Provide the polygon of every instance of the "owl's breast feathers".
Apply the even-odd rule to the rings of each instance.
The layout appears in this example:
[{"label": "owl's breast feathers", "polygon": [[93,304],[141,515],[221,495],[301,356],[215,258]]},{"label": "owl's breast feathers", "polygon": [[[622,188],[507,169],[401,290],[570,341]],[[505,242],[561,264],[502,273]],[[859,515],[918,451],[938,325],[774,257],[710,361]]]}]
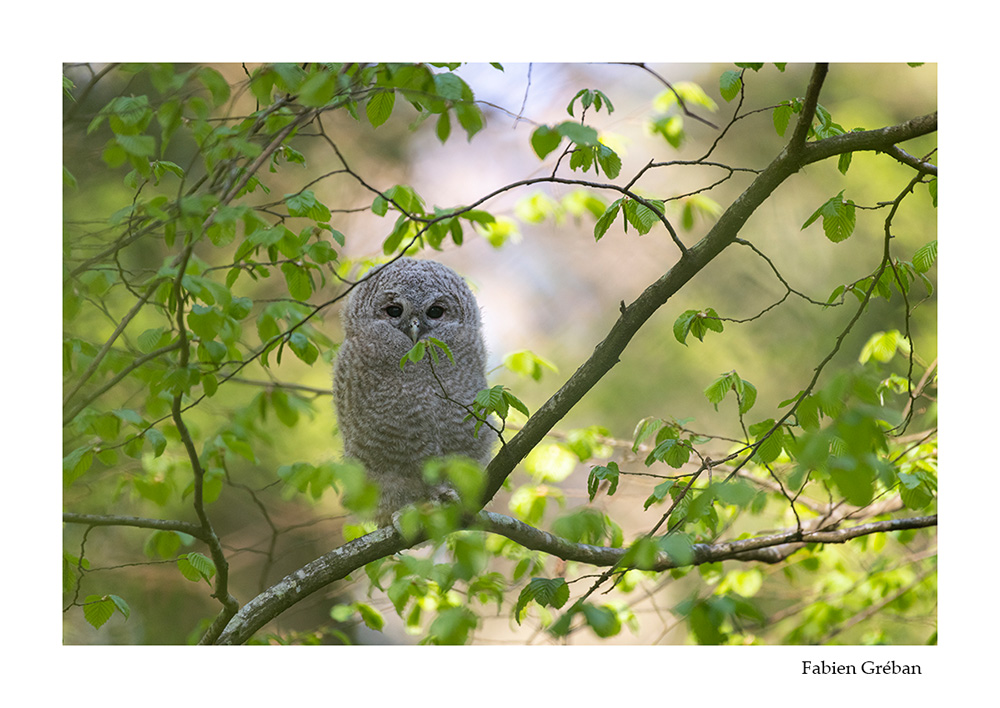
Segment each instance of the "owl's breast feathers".
[{"label": "owl's breast feathers", "polygon": [[[370,361],[371,366],[360,376],[356,370],[349,380],[337,379],[338,416],[345,434],[345,455],[358,459],[367,466],[391,464],[404,466],[421,463],[426,458],[459,453],[482,461],[489,453],[492,444],[486,439],[487,430],[480,430],[480,440],[473,436],[475,420],[465,420],[476,392],[486,386],[485,375],[461,366],[461,357],[476,355],[460,344],[448,347],[455,358],[455,363],[439,353],[436,364],[428,353],[423,360],[399,366],[399,358],[381,362]],[[364,430],[352,428],[361,420],[366,421]]]}]

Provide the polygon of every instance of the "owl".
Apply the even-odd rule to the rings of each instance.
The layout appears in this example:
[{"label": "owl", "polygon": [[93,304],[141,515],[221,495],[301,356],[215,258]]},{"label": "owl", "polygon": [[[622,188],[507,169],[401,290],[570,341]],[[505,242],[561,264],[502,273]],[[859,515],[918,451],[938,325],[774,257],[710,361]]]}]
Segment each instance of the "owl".
[{"label": "owl", "polygon": [[[384,526],[398,509],[411,503],[454,496],[444,484],[430,485],[423,480],[423,464],[428,458],[459,454],[487,464],[497,435],[485,424],[474,434],[475,419],[465,420],[476,393],[486,387],[486,354],[478,305],[466,282],[455,272],[440,262],[403,258],[384,266],[353,290],[342,313],[344,340],[337,357],[334,373],[334,399],[344,443],[344,456],[363,463],[368,478],[380,488],[380,500],[374,520]],[[400,367],[401,358],[419,341],[430,336],[446,343],[455,361],[440,355],[435,363],[429,355]]]}]

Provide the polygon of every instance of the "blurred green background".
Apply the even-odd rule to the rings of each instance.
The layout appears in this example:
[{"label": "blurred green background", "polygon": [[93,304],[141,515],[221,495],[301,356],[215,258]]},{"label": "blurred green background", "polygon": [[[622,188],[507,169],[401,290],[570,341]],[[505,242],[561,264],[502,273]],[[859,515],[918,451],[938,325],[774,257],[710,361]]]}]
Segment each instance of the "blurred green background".
[{"label": "blurred green background", "polygon": [[[618,364],[557,428],[556,433],[599,424],[615,439],[630,439],[637,422],[646,416],[692,418],[691,429],[735,438],[740,432],[734,404],[725,403],[716,411],[702,392],[718,375],[733,369],[759,389],[756,419],[774,415],[776,405],[801,391],[853,312],[853,297],[845,307],[820,308],[795,297],[757,318],[786,292],[767,264],[747,248],[733,245],[660,310],[635,338]],[[529,204],[559,203],[578,188],[552,184],[507,190],[482,207],[509,220],[510,232],[500,248],[481,237],[420,255],[439,259],[469,278],[480,301],[495,383],[508,385],[533,411],[558,389],[610,330],[622,301],[628,303],[677,261],[677,249],[661,226],[642,237],[615,224],[599,242],[593,238],[593,218],[554,213],[539,222]],[[664,88],[653,76],[633,66],[576,64],[504,64],[504,71],[473,63],[458,70],[482,103],[488,127],[469,141],[457,134],[442,146],[430,121],[410,129],[417,113],[400,102],[392,118],[377,130],[340,112],[324,117],[324,128],[355,172],[380,191],[396,184],[409,184],[431,205],[448,207],[472,202],[512,182],[551,173],[555,155],[541,163],[528,144],[534,122],[552,124],[568,119],[565,107],[580,88],[599,88],[614,102],[614,113],[590,113],[588,121],[623,158],[620,185],[651,161],[695,160],[708,150],[720,131],[688,118],[684,123],[685,139],[677,150],[649,130]],[[189,415],[196,440],[261,394],[268,375],[295,386],[305,402],[297,425],[289,427],[276,420],[260,433],[274,441],[257,460],[229,470],[236,483],[210,511],[231,557],[234,593],[241,602],[341,541],[342,511],[331,493],[314,503],[284,494],[273,472],[284,463],[338,459],[341,447],[329,394],[333,347],[311,368],[288,354],[267,373],[254,364]],[[810,166],[781,186],[747,224],[740,234],[767,255],[791,287],[824,302],[834,288],[870,274],[882,254],[885,210],[872,208],[897,196],[914,173],[884,155],[856,154],[846,177],[831,160]],[[137,529],[95,530],[86,540],[87,556],[107,569],[87,576],[89,592],[112,586],[134,606],[133,618],[94,630],[73,613],[66,614],[65,643],[181,643],[189,640],[196,620],[216,612],[206,587],[186,582],[168,560],[132,568],[148,533]],[[78,183],[64,192],[64,249],[68,265],[99,251],[113,233],[94,226],[130,203],[135,194],[100,160],[107,134],[85,131],[92,116],[115,94],[147,92],[140,78],[115,72],[79,101],[65,100],[64,163]],[[819,101],[846,130],[894,124],[936,110],[937,73],[935,65],[834,64]],[[360,260],[378,255],[393,223],[367,210],[372,198],[342,167],[324,139],[304,134],[294,143],[307,162],[264,175],[272,201],[318,179],[310,189],[335,212],[330,224],[347,237],[343,258]],[[118,465],[89,473],[85,487],[66,490],[65,508],[82,513],[128,513],[186,519],[191,515],[182,495],[190,471],[183,459],[124,460]],[[789,65],[783,74],[769,65],[757,73],[747,72],[744,112],[762,110],[735,123],[710,159],[736,167],[763,169],[788,139],[775,133],[769,107],[802,94],[811,65]],[[649,169],[633,188],[645,197],[664,199],[703,188],[727,175],[722,168],[675,166]],[[936,213],[922,185],[895,217],[893,249],[903,259],[936,236]],[[729,66],[671,64],[650,66],[675,85],[696,82],[719,109],[691,108],[721,127],[735,108],[719,96],[718,75]],[[903,328],[903,302],[874,301],[869,315],[848,338],[831,369],[850,367],[872,332]],[[802,230],[803,223],[823,202],[842,191],[859,206],[855,235],[841,244],[830,243],[818,223]],[[672,335],[672,323],[683,311],[710,307],[726,318],[754,320],[681,346]],[[94,307],[67,308],[65,329],[105,339],[127,307],[129,293],[120,292],[119,311],[107,314]],[[305,631],[328,618],[329,601],[352,592],[346,583],[298,605],[280,618],[280,629]],[[927,364],[936,358],[936,293],[919,303],[910,323],[916,353]],[[504,355],[526,348],[556,365],[536,382],[501,368]],[[151,239],[126,253],[126,269],[157,269],[167,255]],[[741,172],[704,194],[724,208],[752,181],[752,173]],[[635,514],[631,530],[642,529],[641,501],[649,491],[642,484],[616,498],[617,512]],[[281,281],[240,279],[233,294],[281,298]],[[159,508],[133,492],[136,478],[173,490],[169,502]],[[586,465],[580,465],[564,485],[570,507],[586,501]],[[337,307],[330,307],[316,326],[336,344],[341,338]],[[176,141],[168,158],[185,167],[194,160],[195,144]],[[712,220],[700,217],[680,237],[690,246],[708,231]],[[240,64],[215,64],[234,87],[247,78]],[[66,550],[77,553],[83,540],[81,527],[66,526]],[[923,155],[935,144],[933,136],[903,146],[913,155]],[[84,66],[66,66],[65,73],[80,87],[89,78]],[[331,277],[315,304],[337,296],[339,283]],[[237,96],[234,111],[253,111],[252,96]],[[362,632],[359,641],[386,641],[385,636]],[[668,207],[667,216],[677,225],[681,214]],[[596,192],[607,204],[619,195]],[[166,179],[159,188],[168,194],[175,187]],[[121,391],[122,405],[136,392]],[[256,503],[266,499],[267,519]],[[505,512],[502,497],[491,508]],[[914,300],[925,295],[917,283]]]}]

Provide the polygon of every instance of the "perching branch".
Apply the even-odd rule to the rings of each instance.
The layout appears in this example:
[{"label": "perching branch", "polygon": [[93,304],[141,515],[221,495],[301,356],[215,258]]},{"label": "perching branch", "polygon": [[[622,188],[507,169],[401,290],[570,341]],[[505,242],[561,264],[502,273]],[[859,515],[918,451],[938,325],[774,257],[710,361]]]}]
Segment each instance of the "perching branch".
[{"label": "perching branch", "polygon": [[[698,565],[732,559],[774,562],[764,551],[791,544],[797,544],[796,549],[807,543],[841,543],[870,534],[937,526],[937,515],[872,522],[835,530],[800,531],[796,529],[737,541],[691,545],[692,559],[688,562],[679,562],[660,552],[652,566],[640,568],[644,570],[662,571],[690,565]],[[573,543],[509,517],[491,512],[481,512],[480,516],[486,524],[486,530],[502,535],[529,549],[545,552],[563,559],[582,562],[597,566],[614,566],[623,558],[628,549],[596,546]]]},{"label": "perching branch", "polygon": [[[335,549],[290,574],[243,606],[216,639],[217,644],[242,644],[275,617],[306,597],[371,562],[414,546],[418,541],[407,541],[391,526],[386,526]],[[767,552],[794,543],[840,543],[871,534],[935,526],[938,518],[929,516],[874,522],[837,530],[805,531],[795,530],[737,541],[709,544],[693,544],[691,562],[677,562],[664,553],[659,554],[650,570],[661,571],[688,565],[697,565],[731,559],[768,561]],[[544,552],[566,560],[582,562],[597,566],[616,566],[628,549],[603,547],[571,542],[507,516],[484,511],[477,515],[483,529],[506,537],[530,549]]]},{"label": "perching branch", "polygon": [[338,547],[290,574],[243,606],[229,622],[215,640],[215,644],[243,644],[257,631],[282,612],[316,591],[344,577],[366,564],[410,547],[414,543],[407,543],[392,526],[387,526]]}]

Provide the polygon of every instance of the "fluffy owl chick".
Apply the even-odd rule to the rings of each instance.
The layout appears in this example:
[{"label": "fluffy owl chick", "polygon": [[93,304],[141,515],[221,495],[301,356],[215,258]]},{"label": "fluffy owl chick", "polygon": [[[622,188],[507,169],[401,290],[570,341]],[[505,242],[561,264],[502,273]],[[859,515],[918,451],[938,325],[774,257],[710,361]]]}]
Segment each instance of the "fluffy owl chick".
[{"label": "fluffy owl chick", "polygon": [[[464,280],[449,267],[434,261],[403,258],[381,268],[353,290],[342,313],[345,338],[339,351],[334,373],[334,396],[340,430],[344,438],[344,457],[359,460],[381,493],[375,522],[385,526],[395,511],[408,504],[448,495],[446,485],[429,486],[422,477],[423,462],[429,458],[454,454],[463,455],[485,464],[489,459],[496,437],[486,425],[474,436],[474,420],[463,421],[468,412],[455,402],[470,406],[477,392],[486,387],[485,368],[486,356],[478,304]],[[433,365],[429,356],[400,368],[400,359],[421,339],[433,336],[448,345],[455,363],[442,356]]]}]

